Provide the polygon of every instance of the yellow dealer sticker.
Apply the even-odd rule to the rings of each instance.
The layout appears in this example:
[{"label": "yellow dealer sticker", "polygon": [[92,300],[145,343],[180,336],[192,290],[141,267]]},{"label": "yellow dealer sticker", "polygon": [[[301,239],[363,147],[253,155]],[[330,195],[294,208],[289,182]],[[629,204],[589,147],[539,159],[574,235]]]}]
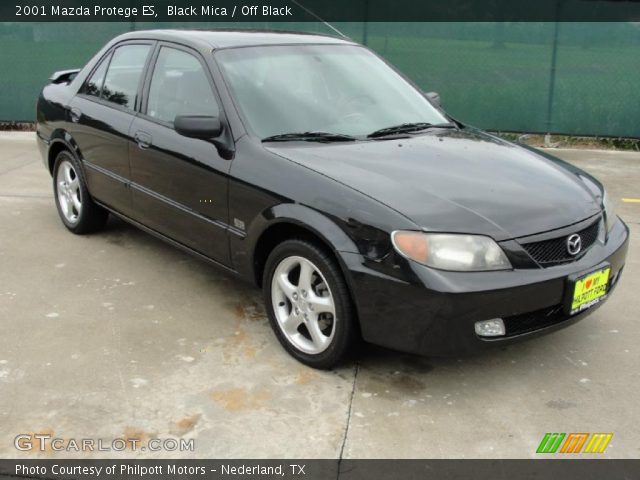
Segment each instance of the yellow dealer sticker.
[{"label": "yellow dealer sticker", "polygon": [[610,268],[608,267],[589,274],[577,280],[576,279],[571,309],[571,314],[575,314],[600,302],[606,294],[610,273]]}]

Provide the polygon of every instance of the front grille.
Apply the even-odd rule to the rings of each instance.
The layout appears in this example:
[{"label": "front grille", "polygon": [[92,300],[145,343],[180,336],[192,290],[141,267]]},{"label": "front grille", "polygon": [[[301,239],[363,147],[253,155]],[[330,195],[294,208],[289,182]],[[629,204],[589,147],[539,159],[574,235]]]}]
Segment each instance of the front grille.
[{"label": "front grille", "polygon": [[548,267],[571,262],[581,257],[595,242],[598,236],[600,222],[598,221],[576,233],[581,236],[582,246],[580,253],[575,256],[569,254],[566,243],[568,235],[547,240],[529,243],[523,243],[522,246],[535,261],[543,267]]},{"label": "front grille", "polygon": [[564,312],[561,304],[555,306],[535,311],[503,318],[506,332],[505,337],[522,334],[541,329],[561,322],[569,318]]}]

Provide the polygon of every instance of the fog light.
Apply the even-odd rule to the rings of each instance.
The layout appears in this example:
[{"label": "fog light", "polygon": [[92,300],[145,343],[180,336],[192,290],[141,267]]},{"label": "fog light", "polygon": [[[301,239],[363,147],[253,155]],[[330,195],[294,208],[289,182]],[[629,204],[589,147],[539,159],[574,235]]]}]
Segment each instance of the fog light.
[{"label": "fog light", "polygon": [[480,321],[475,323],[475,331],[478,336],[486,337],[490,337],[501,336],[505,335],[505,328],[503,320],[498,318],[484,321]]}]

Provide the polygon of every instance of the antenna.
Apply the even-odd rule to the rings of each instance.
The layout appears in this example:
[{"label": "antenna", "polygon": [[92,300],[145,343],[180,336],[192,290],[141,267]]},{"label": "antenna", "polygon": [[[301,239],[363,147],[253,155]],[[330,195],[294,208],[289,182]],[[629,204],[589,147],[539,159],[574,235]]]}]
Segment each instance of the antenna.
[{"label": "antenna", "polygon": [[318,20],[342,37],[351,40],[351,39],[336,28],[333,26],[328,22],[324,20],[319,16],[315,13],[299,3],[295,0],[291,0],[292,4],[293,3]]}]

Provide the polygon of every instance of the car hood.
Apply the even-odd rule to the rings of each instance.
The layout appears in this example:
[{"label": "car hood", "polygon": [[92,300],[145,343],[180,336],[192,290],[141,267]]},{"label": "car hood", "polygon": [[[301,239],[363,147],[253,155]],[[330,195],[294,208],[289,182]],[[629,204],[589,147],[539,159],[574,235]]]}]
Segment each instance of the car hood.
[{"label": "car hood", "polygon": [[426,230],[489,235],[499,241],[548,231],[575,223],[600,212],[601,185],[586,173],[559,159],[503,141],[486,133],[466,128],[462,130],[435,130],[423,135],[403,139],[337,144],[290,143],[267,147],[272,152],[333,179],[361,192],[399,212]]}]

